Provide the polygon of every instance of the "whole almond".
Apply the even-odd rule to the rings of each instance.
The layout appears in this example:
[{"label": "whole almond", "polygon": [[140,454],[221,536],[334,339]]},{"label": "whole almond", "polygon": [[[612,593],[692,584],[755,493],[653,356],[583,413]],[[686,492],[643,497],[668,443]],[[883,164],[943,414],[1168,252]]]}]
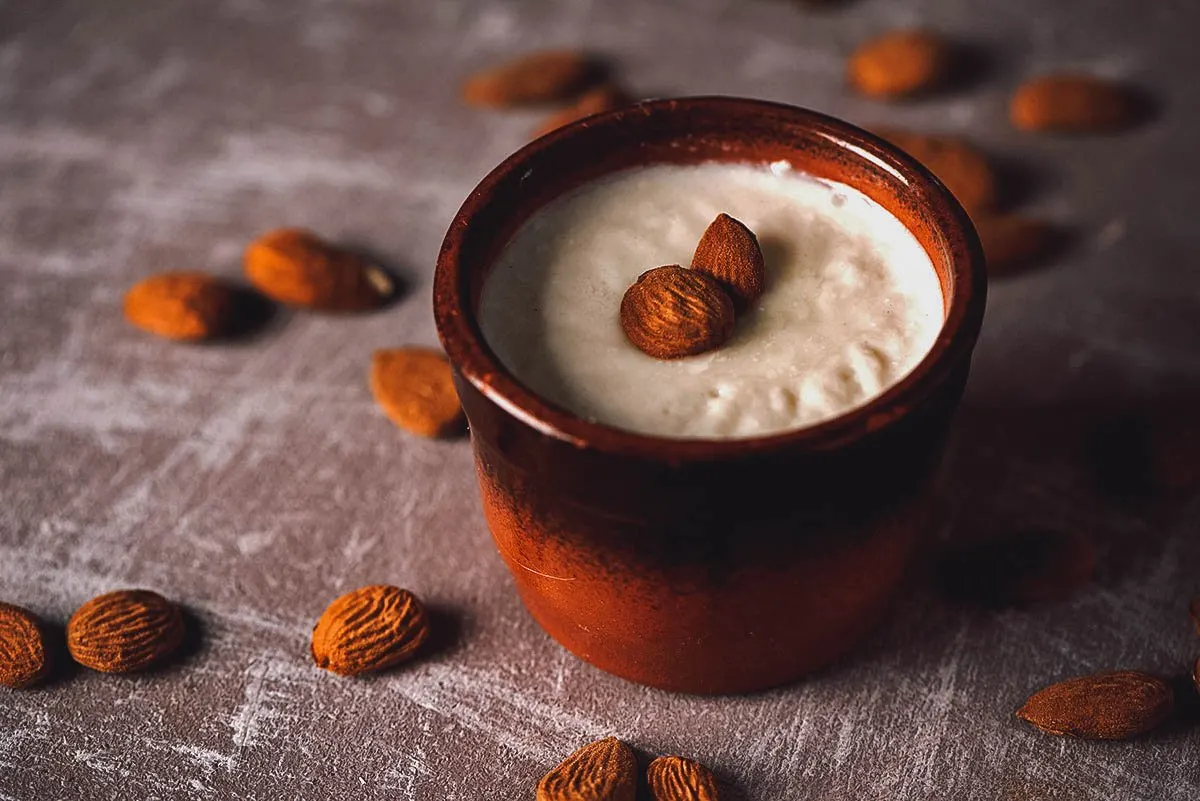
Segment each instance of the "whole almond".
[{"label": "whole almond", "polygon": [[951,49],[941,37],[931,32],[919,30],[899,30],[888,32],[861,44],[850,57],[847,70],[848,78],[851,85],[865,95],[880,98],[907,96],[933,88],[942,82],[950,68]]},{"label": "whole almond", "polygon": [[147,277],[133,285],[124,296],[123,311],[127,321],[140,329],[167,339],[192,341],[206,339],[221,335],[228,330],[232,315],[234,295],[229,286],[210,275],[194,271],[170,271]]},{"label": "whole almond", "polygon": [[173,654],[184,640],[185,626],[180,608],[157,593],[145,590],[120,590],[96,597],[81,606],[70,618],[66,630],[68,650],[76,662],[95,670],[108,673],[123,673],[143,670],[161,662]]},{"label": "whole almond", "polygon": [[1200,595],[1192,600],[1189,606],[1189,615],[1197,634],[1200,634]]},{"label": "whole almond", "polygon": [[651,795],[654,801],[718,801],[718,793],[715,778],[709,769],[697,762],[676,756],[664,756],[653,760],[648,767],[647,774]]},{"label": "whole almond", "polygon": [[479,71],[468,77],[463,83],[461,93],[463,100],[470,105],[501,108],[565,100],[573,96],[587,85],[596,75],[595,64],[585,53],[569,50],[552,50],[531,53]]},{"label": "whole almond", "polygon": [[1016,715],[1047,733],[1087,739],[1121,740],[1139,736],[1151,730],[1165,720],[1172,710],[1174,701],[1172,690],[1166,682],[1152,675],[1135,671],[1122,671],[1080,677],[1054,684],[1031,696]]},{"label": "whole almond", "polygon": [[1010,118],[1013,125],[1020,130],[1053,132],[1080,133],[1111,131],[1127,127],[1137,120],[1137,101],[1125,87],[1094,76],[1070,74],[1041,76],[1022,84],[1013,95],[1010,104]]},{"label": "whole almond", "polygon": [[923,164],[941,180],[961,204],[971,213],[989,210],[995,206],[997,190],[997,179],[991,163],[982,152],[966,141],[958,137],[943,135],[928,135],[892,129],[880,129],[876,131],[880,136],[908,153]]},{"label": "whole almond", "polygon": [[390,585],[370,585],[346,593],[332,602],[320,617],[313,630],[311,650],[317,666],[343,676],[352,676],[383,670],[408,660],[418,650],[429,634],[429,624],[423,604],[410,592]]},{"label": "whole almond", "polygon": [[1051,226],[1041,221],[1013,215],[995,216],[983,214],[974,216],[973,221],[982,245],[989,274],[998,275],[1015,272],[1034,263],[1046,252],[1053,240],[1054,230]]},{"label": "whole almond", "polygon": [[282,303],[329,311],[359,311],[373,309],[383,305],[395,292],[394,282],[385,270],[356,254],[334,247],[311,232],[300,229],[278,229],[259,237],[247,247],[244,257],[244,270],[250,281],[264,294]]},{"label": "whole almond", "polygon": [[629,105],[630,99],[627,93],[613,84],[605,84],[584,93],[570,106],[551,115],[534,131],[533,136],[538,137],[583,118]]},{"label": "whole almond", "polygon": [[27,687],[38,682],[47,674],[50,665],[43,627],[38,617],[28,610],[15,605],[0,602],[0,684],[15,689]]},{"label": "whole almond", "polygon": [[732,335],[735,321],[735,313],[732,299],[716,280],[701,272],[672,265],[648,270],[625,292],[620,308],[620,324],[629,341],[648,355],[662,359],[673,359],[697,354],[718,347]]},{"label": "whole almond", "polygon": [[412,433],[428,437],[445,437],[460,433],[464,428],[465,420],[454,385],[450,366],[443,354],[435,350],[417,347],[376,350],[373,355],[369,379],[370,388],[376,401],[390,419],[397,425]]},{"label": "whole almond", "polygon": [[617,738],[609,737],[578,749],[542,778],[537,787],[536,801],[634,801],[637,783],[637,762],[633,751]]},{"label": "whole almond", "polygon": [[691,269],[709,275],[722,284],[732,297],[737,309],[749,308],[762,294],[765,286],[764,258],[755,234],[745,224],[723,213],[717,216],[704,232],[693,255]]}]

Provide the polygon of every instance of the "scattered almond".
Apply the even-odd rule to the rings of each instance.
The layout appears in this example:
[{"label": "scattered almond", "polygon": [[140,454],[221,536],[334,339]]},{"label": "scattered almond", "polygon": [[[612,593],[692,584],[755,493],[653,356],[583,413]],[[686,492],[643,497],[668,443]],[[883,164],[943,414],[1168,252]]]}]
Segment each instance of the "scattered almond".
[{"label": "scattered almond", "polygon": [[0,684],[15,689],[27,687],[38,682],[47,674],[50,665],[43,627],[37,616],[22,607],[0,602]]},{"label": "scattered almond", "polygon": [[997,179],[989,159],[979,150],[961,138],[945,135],[928,135],[893,129],[878,129],[878,135],[911,155],[934,173],[969,212],[987,211],[995,206],[997,192]]},{"label": "scattered almond", "polygon": [[412,433],[427,437],[445,437],[460,433],[466,424],[454,385],[450,365],[442,353],[431,349],[416,347],[376,350],[373,355],[369,380],[370,388],[377,403],[396,425]]},{"label": "scattered almond", "polygon": [[1200,595],[1191,601],[1189,608],[1189,614],[1197,634],[1200,634]]},{"label": "scattered almond", "polygon": [[620,88],[611,84],[605,84],[586,92],[572,105],[549,116],[533,133],[536,138],[583,118],[622,107],[630,102],[629,96]]},{"label": "scattered almond", "polygon": [[170,271],[148,277],[131,286],[124,298],[123,309],[126,320],[142,330],[172,340],[203,340],[224,334],[229,326],[233,305],[233,293],[229,286],[208,274],[192,271]]},{"label": "scattered almond", "polygon": [[648,270],[625,292],[620,309],[620,323],[629,341],[648,355],[662,359],[673,359],[697,354],[718,347],[732,335],[735,321],[735,313],[732,299],[715,279],[701,272],[672,265]]},{"label": "scattered almond", "polygon": [[1174,699],[1170,685],[1158,678],[1138,671],[1122,671],[1080,677],[1054,684],[1031,696],[1017,713],[1019,717],[1047,733],[1089,739],[1121,740],[1142,735],[1163,722],[1172,711]]},{"label": "scattered almond", "polygon": [[648,767],[647,776],[652,798],[656,801],[718,801],[718,793],[715,778],[709,769],[697,762],[676,756],[664,756],[653,760]]},{"label": "scattered almond", "polygon": [[429,625],[424,607],[411,592],[388,585],[371,585],[346,593],[332,602],[320,617],[313,631],[311,650],[317,666],[344,676],[353,676],[383,670],[408,660],[418,650],[429,634]]},{"label": "scattered almond", "polygon": [[730,293],[737,309],[747,309],[763,294],[765,283],[764,258],[755,234],[744,224],[726,214],[722,213],[710,224],[702,236],[694,253],[690,269],[707,274],[717,280]]},{"label": "scattered almond", "polygon": [[998,216],[978,215],[972,219],[982,245],[989,272],[993,275],[1016,272],[1034,262],[1043,255],[1053,240],[1054,229],[1044,222],[1013,215]]},{"label": "scattered almond", "polygon": [[616,738],[609,737],[578,749],[542,778],[537,787],[536,801],[634,801],[637,783],[637,760],[631,748]]},{"label": "scattered almond", "polygon": [[244,257],[244,269],[249,280],[264,294],[282,303],[329,311],[360,311],[376,308],[384,304],[395,292],[394,283],[386,271],[356,254],[334,247],[311,232],[300,229],[277,229],[258,238],[247,247]]},{"label": "scattered almond", "polygon": [[918,30],[899,30],[883,34],[860,45],[851,56],[848,65],[848,79],[852,86],[865,95],[881,98],[907,96],[936,87],[944,80],[950,67],[951,49],[943,39],[934,33]]},{"label": "scattered almond", "polygon": [[1137,120],[1137,103],[1127,89],[1119,85],[1094,76],[1063,74],[1039,77],[1022,84],[1013,95],[1010,105],[1010,118],[1013,125],[1020,130],[1053,132],[1080,133],[1111,131],[1127,127]]},{"label": "scattered almond", "polygon": [[96,597],[81,606],[70,618],[66,631],[69,652],[78,663],[98,671],[109,673],[123,673],[143,670],[161,662],[173,654],[183,641],[185,626],[180,608],[157,593],[145,590],[120,590]]},{"label": "scattered almond", "polygon": [[462,86],[461,96],[469,105],[501,108],[566,100],[571,98],[596,77],[595,64],[585,53],[568,50],[555,50],[530,53],[504,63],[481,70],[468,77]]}]

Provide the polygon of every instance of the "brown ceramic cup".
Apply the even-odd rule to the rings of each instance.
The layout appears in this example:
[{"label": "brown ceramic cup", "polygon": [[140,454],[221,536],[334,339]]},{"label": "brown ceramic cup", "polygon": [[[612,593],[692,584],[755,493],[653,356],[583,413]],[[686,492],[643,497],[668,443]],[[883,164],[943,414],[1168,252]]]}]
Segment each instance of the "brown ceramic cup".
[{"label": "brown ceramic cup", "polygon": [[[661,688],[701,694],[758,690],[795,679],[840,657],[884,615],[926,531],[924,518],[948,427],[963,390],[985,307],[985,268],[977,238],[965,213],[942,184],[910,157],[867,132],[822,114],[777,104],[732,98],[695,98],[647,102],[578,122],[532,142],[501,164],[472,192],[451,224],[438,259],[433,309],[469,423],[486,520],[525,605],[543,628],[577,656],[616,675]],[[881,204],[906,224],[933,260],[945,299],[945,324],[931,351],[910,375],[864,406],[817,425],[771,436],[731,440],[672,439],[641,435],[586,421],[530,391],[501,364],[484,339],[477,317],[481,288],[498,254],[516,229],[548,200],[602,175],[651,164],[717,161],[765,163],[783,159],[805,172],[851,185]]]}]

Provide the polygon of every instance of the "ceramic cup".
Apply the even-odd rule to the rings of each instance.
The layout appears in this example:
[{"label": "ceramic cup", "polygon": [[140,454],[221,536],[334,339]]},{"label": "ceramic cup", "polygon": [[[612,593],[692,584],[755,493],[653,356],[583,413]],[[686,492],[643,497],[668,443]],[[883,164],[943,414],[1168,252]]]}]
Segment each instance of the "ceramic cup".
[{"label": "ceramic cup", "polygon": [[[486,521],[527,609],[548,633],[580,658],[616,675],[660,688],[697,693],[754,691],[795,679],[839,658],[884,615],[927,529],[924,519],[948,427],[963,390],[984,312],[987,279],[979,243],[967,216],[942,184],[912,158],[863,130],[809,110],[752,100],[716,97],[653,101],[583,120],[530,143],[491,172],[470,195],[449,227],[438,261],[434,289],[435,318],[469,423]],[[527,218],[555,196],[608,173],[653,164],[689,164],[709,161],[765,163],[783,159],[807,173],[848,184],[880,203],[907,225],[933,260],[945,298],[946,320],[934,347],[909,376],[864,406],[808,428],[746,440],[683,440],[646,436],[586,421],[525,388],[498,360],[481,333],[477,317],[481,287],[504,244]]]}]

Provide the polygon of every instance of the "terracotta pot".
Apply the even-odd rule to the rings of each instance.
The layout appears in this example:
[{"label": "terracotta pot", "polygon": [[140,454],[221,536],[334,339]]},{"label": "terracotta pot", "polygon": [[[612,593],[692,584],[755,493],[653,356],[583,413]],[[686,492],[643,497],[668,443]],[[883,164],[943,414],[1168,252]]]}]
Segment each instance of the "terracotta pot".
[{"label": "terracotta pot", "polygon": [[[908,156],[860,129],[812,111],[732,97],[650,101],[567,126],[524,147],[489,174],[466,200],[447,233],[438,261],[434,290],[435,317],[469,422],[486,520],[525,604],[542,627],[574,654],[606,671],[656,687],[698,693],[748,692],[795,679],[838,658],[883,616],[926,529],[922,521],[950,421],[965,384],[985,305],[985,271],[979,243],[965,213],[936,178]],[[501,364],[485,342],[476,317],[481,288],[497,255],[518,226],[548,200],[601,175],[646,164],[721,161],[763,163],[781,159],[806,172],[852,185],[886,207],[912,230],[936,266],[946,302],[946,323],[931,352],[908,377],[863,407],[818,425],[752,440],[678,440],[640,435],[586,421],[526,390]]]}]

